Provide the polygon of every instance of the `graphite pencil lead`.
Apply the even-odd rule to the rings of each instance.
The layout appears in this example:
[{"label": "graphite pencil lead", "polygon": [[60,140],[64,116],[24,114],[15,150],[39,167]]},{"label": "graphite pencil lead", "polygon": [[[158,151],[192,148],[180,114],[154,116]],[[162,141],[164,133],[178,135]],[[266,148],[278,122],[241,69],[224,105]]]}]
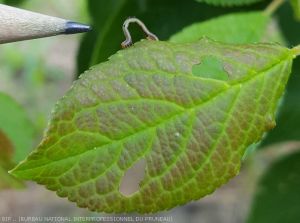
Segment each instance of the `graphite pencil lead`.
[{"label": "graphite pencil lead", "polygon": [[87,32],[92,30],[91,26],[75,22],[71,21],[67,21],[69,22],[66,22],[66,27],[64,33],[65,34],[73,34]]}]

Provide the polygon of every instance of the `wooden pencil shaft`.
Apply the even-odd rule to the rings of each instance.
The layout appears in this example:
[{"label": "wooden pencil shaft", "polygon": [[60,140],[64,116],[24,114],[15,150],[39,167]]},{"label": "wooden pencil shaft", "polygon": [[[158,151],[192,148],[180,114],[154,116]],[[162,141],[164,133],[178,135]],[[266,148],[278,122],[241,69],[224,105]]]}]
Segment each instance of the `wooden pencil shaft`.
[{"label": "wooden pencil shaft", "polygon": [[88,31],[90,29],[89,26],[84,25],[76,23],[59,18],[45,15],[1,4],[0,5],[0,43],[5,43],[38,38],[52,36],[62,34],[68,34]]}]

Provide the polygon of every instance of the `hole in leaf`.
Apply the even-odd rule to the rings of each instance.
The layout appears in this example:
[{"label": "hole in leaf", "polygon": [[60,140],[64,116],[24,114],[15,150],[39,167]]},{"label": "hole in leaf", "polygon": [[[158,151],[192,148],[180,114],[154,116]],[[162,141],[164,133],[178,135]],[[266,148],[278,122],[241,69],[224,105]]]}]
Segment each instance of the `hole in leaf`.
[{"label": "hole in leaf", "polygon": [[228,79],[228,73],[224,70],[222,62],[217,58],[213,56],[205,56],[207,57],[203,57],[201,63],[193,65],[192,70],[193,75],[200,77],[207,78],[215,79],[225,81],[229,80]]},{"label": "hole in leaf", "polygon": [[142,159],[137,162],[131,167],[126,171],[121,181],[119,191],[121,193],[125,196],[129,196],[139,190],[139,184],[144,177],[145,171],[146,163],[145,159]]}]

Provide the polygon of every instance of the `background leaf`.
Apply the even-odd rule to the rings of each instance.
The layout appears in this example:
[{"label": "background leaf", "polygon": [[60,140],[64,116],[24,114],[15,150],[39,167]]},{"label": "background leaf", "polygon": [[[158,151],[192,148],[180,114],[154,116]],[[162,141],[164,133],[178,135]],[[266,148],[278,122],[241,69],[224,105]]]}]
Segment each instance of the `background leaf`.
[{"label": "background leaf", "polygon": [[295,19],[300,20],[300,0],[290,0],[291,5],[293,9]]},{"label": "background leaf", "polygon": [[262,0],[197,0],[195,1],[202,2],[207,2],[205,3],[210,4],[218,6],[234,6],[247,5],[255,3],[260,1]]},{"label": "background leaf", "polygon": [[[203,38],[197,42],[188,44],[178,44],[156,41],[143,41],[112,56],[109,61],[94,67],[82,75],[69,92],[58,103],[52,117],[48,131],[39,147],[23,162],[18,165],[11,173],[21,178],[34,180],[52,190],[57,191],[58,195],[75,202],[81,207],[87,207],[93,211],[118,212],[154,212],[171,208],[211,193],[238,173],[242,156],[249,145],[260,140],[264,132],[274,127],[274,114],[277,103],[283,91],[290,72],[292,57],[290,50],[274,44],[240,45],[226,45]],[[142,159],[146,161],[143,179],[138,190],[128,197],[119,191],[120,183],[127,171]],[[217,80],[212,77],[203,78],[192,73],[192,68],[208,57],[213,57],[219,60],[228,76],[228,81]]]},{"label": "background leaf", "polygon": [[15,151],[13,159],[16,162],[18,162],[25,158],[29,153],[33,147],[34,131],[35,133],[34,127],[30,120],[29,120],[27,115],[20,105],[16,102],[10,97],[0,92],[0,130],[8,137],[12,144]]},{"label": "background leaf", "polygon": [[266,34],[268,25],[270,21],[270,17],[263,14],[263,12],[248,12],[246,13],[240,13],[230,14],[211,19],[206,21],[194,24],[184,28],[183,30],[171,36],[170,41],[180,43],[188,42],[192,42],[197,40],[204,36],[210,37],[215,40],[227,43],[234,43],[238,44],[260,42]]},{"label": "background leaf", "polygon": [[3,4],[4,4],[12,6],[19,6],[25,2],[27,0],[1,0],[0,3]]},{"label": "background leaf", "polygon": [[279,223],[283,222],[290,223],[297,222],[300,217],[300,206],[299,202],[300,198],[300,152],[285,157],[273,164],[260,180],[254,200],[248,221],[248,223],[264,223],[268,222]]}]

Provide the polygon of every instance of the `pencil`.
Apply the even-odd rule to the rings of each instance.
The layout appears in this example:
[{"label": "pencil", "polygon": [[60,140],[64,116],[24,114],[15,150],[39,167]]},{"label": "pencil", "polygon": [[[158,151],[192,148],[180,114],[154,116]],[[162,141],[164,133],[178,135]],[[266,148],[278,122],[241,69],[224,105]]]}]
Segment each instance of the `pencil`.
[{"label": "pencil", "polygon": [[9,6],[0,4],[0,43],[6,43],[19,41],[39,38],[58,35],[63,34],[70,34],[86,32],[91,30],[90,26],[75,22],[55,17],[45,15]]}]

